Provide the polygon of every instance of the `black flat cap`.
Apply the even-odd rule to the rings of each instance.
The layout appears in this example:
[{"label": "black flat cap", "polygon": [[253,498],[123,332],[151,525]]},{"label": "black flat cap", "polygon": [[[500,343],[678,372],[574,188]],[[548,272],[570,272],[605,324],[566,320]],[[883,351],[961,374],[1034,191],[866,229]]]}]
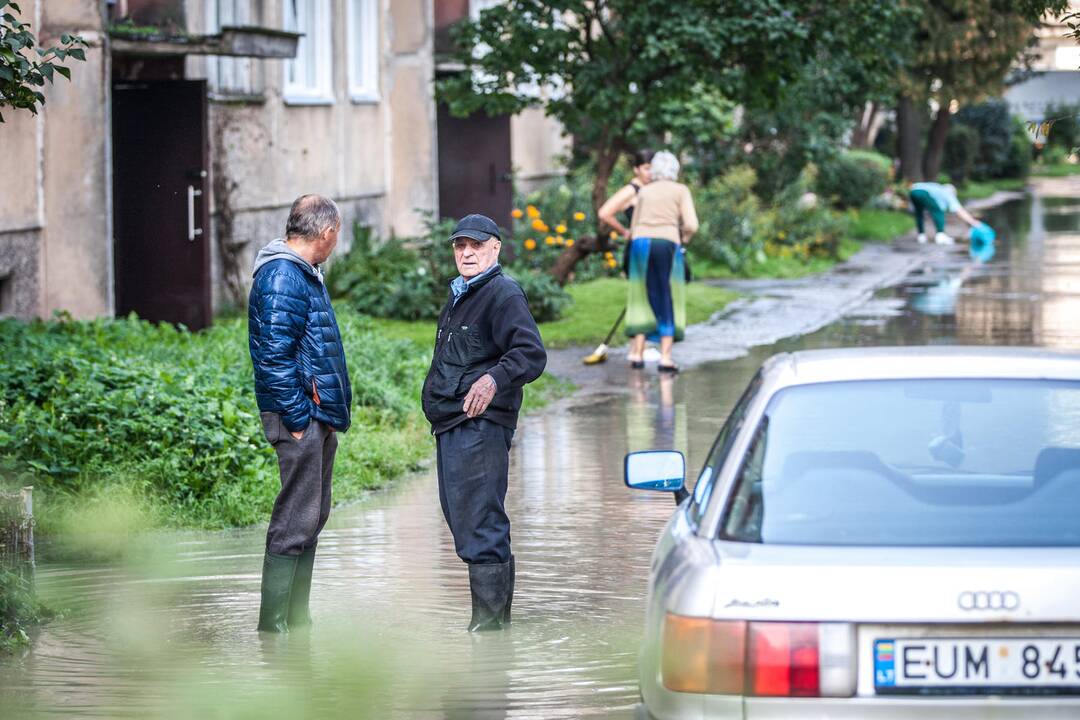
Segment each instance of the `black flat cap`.
[{"label": "black flat cap", "polygon": [[486,216],[479,214],[470,214],[461,219],[456,225],[450,237],[451,242],[460,237],[467,237],[479,241],[485,241],[493,237],[501,241],[501,236],[497,224]]}]

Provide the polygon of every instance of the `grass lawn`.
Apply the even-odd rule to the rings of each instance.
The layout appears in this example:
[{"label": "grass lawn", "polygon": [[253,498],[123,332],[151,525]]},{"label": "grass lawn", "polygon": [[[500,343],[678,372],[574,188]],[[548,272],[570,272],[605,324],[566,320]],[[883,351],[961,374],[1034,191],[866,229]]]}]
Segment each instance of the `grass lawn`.
[{"label": "grass lawn", "polygon": [[909,213],[897,210],[867,208],[859,210],[852,210],[847,213],[849,224],[849,234],[855,239],[863,241],[882,242],[888,242],[899,236],[912,230],[914,226],[913,219]]},{"label": "grass lawn", "polygon": [[[601,342],[625,304],[626,288],[624,279],[602,278],[569,286],[568,290],[575,302],[563,319],[539,324],[546,347],[553,348],[581,345],[594,345]],[[687,323],[691,324],[703,322],[738,296],[733,292],[692,282],[687,287]],[[381,319],[372,319],[375,326],[389,337],[409,339],[428,347],[434,342],[435,326],[434,321],[408,321]],[[612,344],[621,344],[626,339],[617,332]],[[558,388],[547,388],[544,392],[553,389],[558,396]]]},{"label": "grass lawn", "polygon": [[961,201],[984,199],[999,191],[1023,191],[1027,184],[1025,179],[1017,178],[1006,178],[984,181],[968,181],[965,185],[958,189],[958,196]]},{"label": "grass lawn", "polygon": [[1068,163],[1057,163],[1059,164],[1045,165],[1035,164],[1032,168],[1031,174],[1034,176],[1059,177],[1080,175],[1080,164]]},{"label": "grass lawn", "polygon": [[812,258],[807,262],[797,258],[766,257],[765,262],[751,264],[741,273],[732,272],[726,265],[705,260],[692,258],[691,263],[696,277],[715,279],[764,279],[768,278],[787,279],[794,279],[826,271],[834,267],[837,263],[845,261],[861,249],[861,242],[851,238],[842,238],[837,258]]}]

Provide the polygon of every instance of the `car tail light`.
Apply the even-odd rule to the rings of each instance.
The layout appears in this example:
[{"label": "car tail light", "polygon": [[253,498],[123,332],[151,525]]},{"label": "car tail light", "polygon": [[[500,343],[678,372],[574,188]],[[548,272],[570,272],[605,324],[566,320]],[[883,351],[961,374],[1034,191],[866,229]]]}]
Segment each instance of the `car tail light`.
[{"label": "car tail light", "polygon": [[673,691],[692,693],[725,694],[742,694],[744,685],[746,621],[724,621],[667,614],[663,629],[661,670],[664,686]]},{"label": "car tail light", "polygon": [[691,693],[792,697],[851,696],[855,689],[855,651],[853,626],[846,624],[755,622],[710,619],[667,614],[662,635],[661,674],[664,686],[669,690]]},{"label": "car tail light", "polygon": [[818,625],[813,623],[755,623],[749,623],[749,642],[747,664],[750,669],[750,681],[747,685],[747,694],[759,696],[818,696],[820,691],[819,668]]}]

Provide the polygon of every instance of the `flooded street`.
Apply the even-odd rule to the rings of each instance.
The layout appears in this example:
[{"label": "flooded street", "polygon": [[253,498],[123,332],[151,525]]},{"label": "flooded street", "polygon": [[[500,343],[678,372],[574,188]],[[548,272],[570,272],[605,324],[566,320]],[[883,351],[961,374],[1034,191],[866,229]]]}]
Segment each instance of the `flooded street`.
[{"label": "flooded street", "polygon": [[1033,198],[1010,203],[985,215],[999,233],[995,249],[972,258],[965,243],[944,254],[947,260],[920,270],[816,333],[753,349],[746,357],[701,365],[674,378],[619,368],[619,356],[596,374],[604,389],[523,420],[515,439],[507,501],[518,568],[512,631],[472,637],[464,631],[470,607],[466,568],[457,558],[439,509],[434,467],[360,503],[334,512],[319,545],[312,599],[313,631],[268,639],[255,632],[264,530],[259,528],[220,533],[160,533],[137,539],[118,561],[92,565],[50,559],[48,546],[42,549],[37,580],[43,597],[67,613],[46,627],[31,652],[0,665],[0,716],[310,717],[633,718],[638,701],[636,654],[641,631],[650,552],[674,507],[669,494],[632,492],[622,485],[622,456],[633,449],[674,448],[686,452],[691,479],[699,469],[723,418],[758,365],[774,352],[823,347],[930,344],[1001,344],[1080,349],[1080,199]]}]

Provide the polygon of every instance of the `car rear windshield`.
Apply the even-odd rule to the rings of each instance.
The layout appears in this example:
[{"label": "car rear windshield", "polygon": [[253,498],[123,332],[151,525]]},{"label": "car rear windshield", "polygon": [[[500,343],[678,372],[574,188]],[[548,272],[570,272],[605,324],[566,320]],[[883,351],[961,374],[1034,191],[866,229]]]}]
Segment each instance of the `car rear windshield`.
[{"label": "car rear windshield", "polygon": [[847,381],[800,386],[782,390],[771,399],[740,469],[722,521],[722,537],[732,540],[784,544],[910,546],[1080,546],[1080,383],[1037,380],[948,380]]}]

